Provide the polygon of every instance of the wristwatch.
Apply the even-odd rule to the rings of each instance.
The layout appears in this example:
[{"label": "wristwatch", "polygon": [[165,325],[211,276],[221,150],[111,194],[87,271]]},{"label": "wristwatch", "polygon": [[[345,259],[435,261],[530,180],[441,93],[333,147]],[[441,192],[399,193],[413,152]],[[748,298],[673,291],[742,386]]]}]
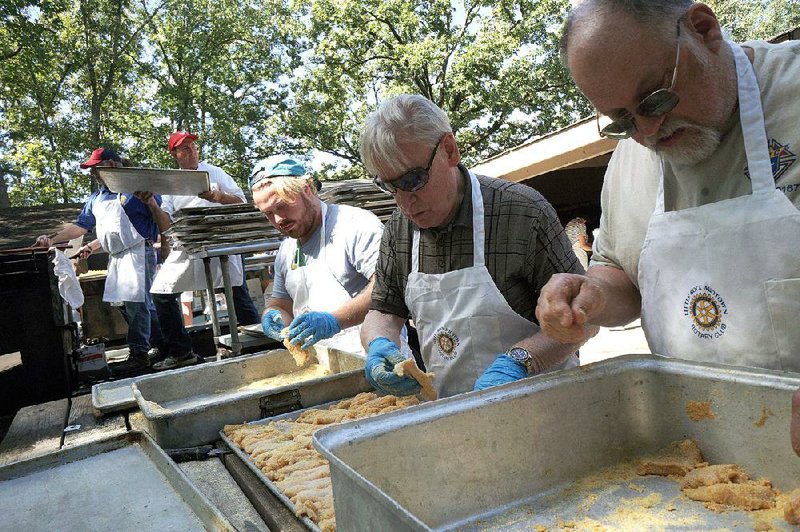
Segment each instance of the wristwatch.
[{"label": "wristwatch", "polygon": [[524,348],[520,347],[511,347],[506,354],[513,360],[520,363],[525,367],[528,374],[531,375],[532,369],[533,359],[528,350]]}]

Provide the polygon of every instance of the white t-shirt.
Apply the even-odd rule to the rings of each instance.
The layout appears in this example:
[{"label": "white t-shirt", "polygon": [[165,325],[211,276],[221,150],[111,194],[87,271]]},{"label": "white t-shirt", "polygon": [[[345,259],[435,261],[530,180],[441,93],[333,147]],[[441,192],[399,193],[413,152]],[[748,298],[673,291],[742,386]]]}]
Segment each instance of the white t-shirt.
[{"label": "white t-shirt", "polygon": [[[202,161],[198,165],[198,170],[208,172],[211,186],[218,189],[223,192],[234,195],[246,201],[245,196],[242,190],[231,177],[223,169]],[[174,213],[183,208],[196,207],[213,207],[221,205],[196,196],[188,196],[166,195],[162,197],[162,210],[167,213],[173,218]]]},{"label": "white t-shirt", "polygon": [[[329,204],[325,220],[326,230],[326,246],[327,266],[349,294],[354,297],[366,287],[376,268],[384,226],[377,217],[369,211],[346,205]],[[286,238],[282,242],[275,261],[272,297],[287,299],[292,299],[285,288],[285,277],[293,259],[296,239]],[[302,247],[308,265],[320,260],[320,227]]]},{"label": "white t-shirt", "polygon": [[[602,214],[599,231],[594,243],[591,264],[611,266],[623,269],[637,288],[639,257],[657,194],[660,159],[654,152],[629,139],[619,143],[609,163],[601,197]],[[756,41],[743,44],[754,50],[754,68],[761,92],[767,138],[776,185],[796,206],[800,207],[800,126],[800,41],[789,41],[778,44]],[[665,210],[677,210],[702,205],[751,193],[738,108],[729,128],[716,152],[710,158],[694,166],[665,164]]]}]

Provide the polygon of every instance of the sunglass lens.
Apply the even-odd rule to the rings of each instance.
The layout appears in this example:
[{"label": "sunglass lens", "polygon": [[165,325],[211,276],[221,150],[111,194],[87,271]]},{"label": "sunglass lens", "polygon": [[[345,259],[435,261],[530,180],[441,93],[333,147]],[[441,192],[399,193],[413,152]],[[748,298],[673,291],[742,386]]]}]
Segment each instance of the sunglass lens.
[{"label": "sunglass lens", "polygon": [[630,137],[633,133],[635,127],[632,121],[628,119],[620,119],[620,120],[612,122],[601,130],[601,134],[606,137],[613,139],[625,139]]},{"label": "sunglass lens", "polygon": [[664,89],[654,93],[641,102],[637,110],[639,115],[649,117],[656,117],[661,116],[673,110],[679,102],[679,96],[674,92]]},{"label": "sunglass lens", "polygon": [[399,179],[397,185],[399,189],[409,192],[413,192],[419,189],[427,182],[428,174],[424,169],[416,169],[409,172]]}]

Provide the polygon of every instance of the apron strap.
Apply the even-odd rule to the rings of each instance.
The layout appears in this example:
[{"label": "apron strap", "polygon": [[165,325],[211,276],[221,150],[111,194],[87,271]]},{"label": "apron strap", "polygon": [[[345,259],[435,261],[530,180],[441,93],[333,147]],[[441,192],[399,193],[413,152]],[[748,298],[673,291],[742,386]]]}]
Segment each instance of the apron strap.
[{"label": "apron strap", "polygon": [[774,191],[775,186],[769,153],[760,92],[753,66],[742,48],[734,43],[728,43],[734,53],[737,75],[740,116],[748,165],[752,183],[753,193]]},{"label": "apron strap", "polygon": [[[484,219],[484,208],[482,194],[480,190],[480,185],[474,173],[468,170],[468,175],[471,185],[471,199],[473,210],[472,224],[473,230],[473,258],[474,266],[485,266],[485,242]],[[412,237],[411,272],[418,273],[419,269],[419,252],[420,232],[418,228],[414,226]]]}]

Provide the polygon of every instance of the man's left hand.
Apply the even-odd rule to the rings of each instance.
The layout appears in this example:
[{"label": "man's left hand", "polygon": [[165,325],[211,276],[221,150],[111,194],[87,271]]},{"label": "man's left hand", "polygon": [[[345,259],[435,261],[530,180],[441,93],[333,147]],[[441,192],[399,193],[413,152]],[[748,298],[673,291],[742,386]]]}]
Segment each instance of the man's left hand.
[{"label": "man's left hand", "polygon": [[289,326],[288,339],[291,343],[297,345],[302,342],[302,348],[307,349],[319,341],[333,336],[341,330],[339,323],[331,313],[311,311],[295,317]]},{"label": "man's left hand", "polygon": [[197,195],[201,198],[214,203],[223,203],[223,200],[226,194],[222,191],[217,189],[213,189],[204,192]]},{"label": "man's left hand", "polygon": [[507,354],[503,353],[498,356],[495,360],[476,381],[473,390],[476,391],[485,389],[515,381],[527,377],[527,370],[523,364],[512,359]]},{"label": "man's left hand", "polygon": [[800,456],[800,389],[794,392],[792,399],[792,409],[790,433],[792,446],[796,454]]}]

